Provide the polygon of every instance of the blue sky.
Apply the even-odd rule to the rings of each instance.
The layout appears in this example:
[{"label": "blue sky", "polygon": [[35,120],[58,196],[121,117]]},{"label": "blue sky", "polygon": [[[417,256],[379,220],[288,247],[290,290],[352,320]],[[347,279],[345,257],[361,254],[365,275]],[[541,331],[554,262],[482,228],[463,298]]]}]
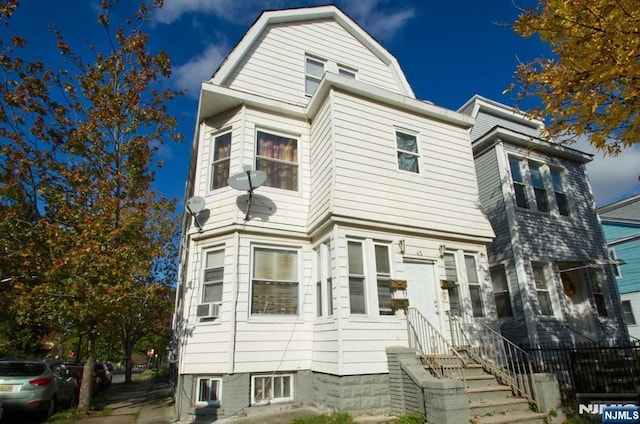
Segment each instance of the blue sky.
[{"label": "blue sky", "polygon": [[[506,104],[515,105],[514,94],[503,94],[504,89],[513,81],[513,74],[518,61],[526,62],[540,55],[549,55],[547,47],[534,39],[524,39],[514,34],[509,25],[517,18],[521,8],[534,5],[536,0],[460,0],[453,2],[415,0],[334,0],[336,4],[372,35],[397,58],[417,97],[455,111],[475,93]],[[187,89],[188,94],[171,105],[171,112],[180,118],[179,131],[183,133],[185,141],[181,145],[166,144],[159,153],[166,166],[158,172],[157,189],[167,196],[183,199],[200,82],[209,78],[262,10],[308,6],[328,3],[319,1],[267,0],[165,0],[165,6],[144,30],[150,34],[152,50],[165,50],[170,52],[174,73],[170,83],[176,88]],[[96,22],[97,0],[32,0],[23,2],[11,23],[11,31],[18,32],[29,40],[28,52],[45,61],[56,59],[55,42],[47,27],[56,24],[73,48],[82,49],[86,40],[96,43],[104,39],[101,28]],[[640,146],[626,151],[617,158],[604,158],[584,143],[573,147],[595,154],[594,161],[586,167],[598,205],[604,205],[630,194],[640,192]],[[132,0],[122,0],[113,12],[117,15],[123,13]],[[536,104],[536,99],[529,99],[519,106],[526,109]]]}]

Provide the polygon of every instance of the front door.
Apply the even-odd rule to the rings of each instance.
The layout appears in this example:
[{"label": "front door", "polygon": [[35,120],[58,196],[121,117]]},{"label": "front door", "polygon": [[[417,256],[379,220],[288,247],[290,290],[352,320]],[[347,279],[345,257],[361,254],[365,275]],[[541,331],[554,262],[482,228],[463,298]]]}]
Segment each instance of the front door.
[{"label": "front door", "polygon": [[407,285],[407,294],[409,301],[409,305],[416,308],[438,331],[442,332],[444,323],[442,317],[443,310],[436,281],[436,268],[434,263],[412,263],[404,263]]}]

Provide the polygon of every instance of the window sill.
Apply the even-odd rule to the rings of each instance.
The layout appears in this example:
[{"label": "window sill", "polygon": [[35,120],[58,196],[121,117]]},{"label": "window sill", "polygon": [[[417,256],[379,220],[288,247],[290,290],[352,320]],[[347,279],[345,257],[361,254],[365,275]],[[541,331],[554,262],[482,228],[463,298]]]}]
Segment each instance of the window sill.
[{"label": "window sill", "polygon": [[360,315],[351,315],[348,320],[352,322],[375,323],[397,323],[401,322],[401,318],[395,315],[370,316]]},{"label": "window sill", "polygon": [[304,323],[304,319],[300,316],[296,315],[250,315],[247,320],[248,323],[276,323],[274,322],[283,323]]}]

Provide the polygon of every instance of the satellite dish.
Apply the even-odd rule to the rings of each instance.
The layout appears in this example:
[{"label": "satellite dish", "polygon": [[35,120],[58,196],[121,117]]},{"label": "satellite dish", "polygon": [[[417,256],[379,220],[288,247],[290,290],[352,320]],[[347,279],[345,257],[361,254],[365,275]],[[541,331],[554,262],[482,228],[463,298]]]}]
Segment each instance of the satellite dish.
[{"label": "satellite dish", "polygon": [[245,221],[249,220],[249,215],[252,202],[254,189],[259,187],[265,183],[267,175],[264,171],[258,170],[251,170],[250,166],[246,165],[243,172],[232,175],[228,180],[228,185],[237,190],[246,191],[249,193]]},{"label": "satellite dish", "polygon": [[237,190],[246,191],[252,191],[265,183],[267,176],[265,172],[260,170],[256,170],[252,171],[248,171],[235,174],[228,178],[228,184],[233,188]]},{"label": "satellite dish", "polygon": [[199,232],[202,232],[203,230],[197,218],[197,214],[204,209],[205,205],[205,199],[199,196],[195,196],[188,199],[186,203],[186,207],[189,212],[194,218],[194,222]]},{"label": "satellite dish", "polygon": [[187,200],[186,205],[186,206],[190,213],[195,214],[196,214],[203,210],[205,205],[205,199],[199,196],[195,196]]}]

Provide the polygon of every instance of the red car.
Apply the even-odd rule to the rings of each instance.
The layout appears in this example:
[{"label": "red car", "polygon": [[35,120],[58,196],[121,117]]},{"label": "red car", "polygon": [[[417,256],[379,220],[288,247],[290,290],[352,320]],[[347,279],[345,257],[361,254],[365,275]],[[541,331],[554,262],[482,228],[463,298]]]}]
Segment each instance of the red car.
[{"label": "red car", "polygon": [[[70,375],[74,377],[77,383],[76,390],[76,399],[79,399],[81,385],[83,377],[84,368],[84,364],[75,364],[71,365],[67,365]],[[101,382],[100,377],[93,373],[93,383],[91,392],[91,396],[96,396],[100,389]]]}]

